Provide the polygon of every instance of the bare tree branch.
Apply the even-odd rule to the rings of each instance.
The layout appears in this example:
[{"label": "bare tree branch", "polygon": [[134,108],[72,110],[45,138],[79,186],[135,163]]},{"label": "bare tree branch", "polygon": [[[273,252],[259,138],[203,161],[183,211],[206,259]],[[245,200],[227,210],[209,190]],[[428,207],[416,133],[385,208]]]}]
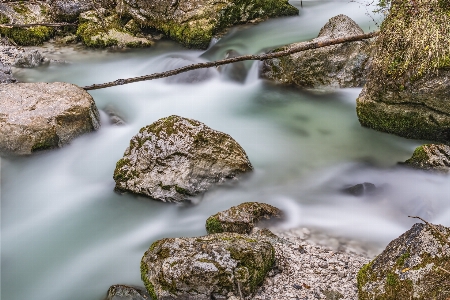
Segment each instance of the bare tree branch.
[{"label": "bare tree branch", "polygon": [[78,26],[78,24],[70,23],[35,23],[31,24],[0,24],[0,28],[25,28],[41,26],[52,27],[74,26]]},{"label": "bare tree branch", "polygon": [[437,233],[443,238],[443,241],[449,244],[450,244],[450,243],[444,234],[434,225],[428,222],[422,218],[417,216],[409,216],[407,217],[419,219],[425,223],[429,226]]},{"label": "bare tree branch", "polygon": [[295,47],[282,51],[258,55],[249,55],[239,56],[222,60],[189,65],[173,70],[137,77],[125,79],[119,79],[114,81],[101,84],[95,84],[83,87],[86,90],[93,90],[116,86],[138,82],[162,78],[171,76],[197,69],[215,67],[236,62],[250,60],[257,60],[261,61],[286,56],[295,53],[312,49],[315,49],[338,44],[363,40],[365,39],[369,39],[376,36],[379,32],[372,32],[365,34],[352,36],[324,41],[305,43]]}]

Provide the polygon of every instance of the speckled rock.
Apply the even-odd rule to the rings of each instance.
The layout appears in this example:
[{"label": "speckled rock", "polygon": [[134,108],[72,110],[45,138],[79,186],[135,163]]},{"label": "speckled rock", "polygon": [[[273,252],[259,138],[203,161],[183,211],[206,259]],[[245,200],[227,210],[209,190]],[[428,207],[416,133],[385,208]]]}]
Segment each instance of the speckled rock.
[{"label": "speckled rock", "polygon": [[199,300],[222,299],[231,292],[237,295],[247,296],[253,293],[263,281],[267,273],[272,267],[274,263],[274,248],[269,242],[256,240],[248,236],[232,233],[220,233],[202,237],[186,238],[166,238],[153,243],[143,257],[141,263],[141,277],[152,299],[186,299]]},{"label": "speckled rock", "polygon": [[207,48],[213,36],[226,28],[236,24],[265,19],[271,17],[297,15],[299,10],[292,6],[285,0],[267,0],[263,1],[253,0],[238,1],[226,0],[219,2],[207,0],[180,0],[176,1],[170,0],[155,1],[139,0],[124,0],[119,3],[117,10],[125,14],[131,15],[136,22],[143,26],[151,27],[161,31],[171,38],[179,42],[188,47],[197,48]]},{"label": "speckled rock", "polygon": [[416,148],[411,158],[405,161],[404,165],[420,169],[437,171],[447,173],[450,171],[450,146],[442,144],[426,144]]},{"label": "speckled rock", "polygon": [[12,74],[10,66],[6,64],[3,64],[0,60],[0,83],[13,83],[17,81],[17,80]]},{"label": "speckled rock", "polygon": [[71,83],[17,83],[0,85],[0,97],[2,101],[0,105],[0,152],[17,154],[21,155],[30,154],[35,151],[59,147],[64,145],[77,136],[99,128],[99,114],[93,99],[86,91],[72,84]]},{"label": "speckled rock", "polygon": [[385,250],[371,262],[361,268],[358,274],[358,288],[360,300],[373,299],[426,299],[447,300],[450,287],[450,253],[450,229],[441,225],[434,225],[434,229],[429,225],[418,223],[398,238],[389,243]]},{"label": "speckled rock", "polygon": [[[302,88],[331,87],[359,87],[364,85],[370,65],[370,56],[372,41],[368,40],[363,40],[299,52],[291,55],[264,61],[261,72],[261,76],[279,83],[297,86]],[[311,41],[316,42],[356,35],[364,34],[363,30],[350,18],[341,14],[330,19],[320,31],[318,37]],[[282,51],[296,47],[307,42],[290,44],[274,51]]]},{"label": "speckled rock", "polygon": [[151,299],[148,294],[145,288],[136,287],[132,286],[124,285],[114,285],[109,288],[109,289],[107,293],[107,298],[106,296],[105,300],[147,300]]},{"label": "speckled rock", "polygon": [[221,212],[209,217],[206,222],[206,229],[208,233],[232,232],[244,234],[249,234],[255,226],[257,222],[262,219],[281,218],[283,214],[281,210],[268,204],[255,202],[246,202]]},{"label": "speckled rock", "polygon": [[[51,9],[50,13],[55,21],[72,22],[76,21],[81,13],[91,10],[93,7],[93,1],[87,0],[49,0],[50,5]],[[97,2],[95,3],[101,3],[101,1]]]},{"label": "speckled rock", "polygon": [[114,179],[116,183],[116,190],[130,192],[147,196],[165,202],[180,202],[186,200],[190,197],[204,192],[214,185],[224,183],[229,180],[237,180],[245,173],[253,169],[243,148],[227,134],[214,130],[198,121],[177,116],[171,116],[159,120],[152,124],[141,129],[139,133],[132,138],[129,146],[126,150],[122,159],[118,160],[114,174]]}]

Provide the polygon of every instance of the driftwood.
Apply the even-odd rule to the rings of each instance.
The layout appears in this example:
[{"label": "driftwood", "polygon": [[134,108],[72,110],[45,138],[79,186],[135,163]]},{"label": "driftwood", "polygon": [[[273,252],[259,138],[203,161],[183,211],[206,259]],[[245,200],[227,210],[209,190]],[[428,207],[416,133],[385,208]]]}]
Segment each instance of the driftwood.
[{"label": "driftwood", "polygon": [[123,79],[119,79],[114,81],[101,84],[95,84],[83,87],[86,90],[93,90],[122,85],[137,82],[163,78],[179,74],[185,72],[197,69],[216,67],[227,64],[249,60],[257,60],[261,61],[286,56],[294,53],[343,43],[357,41],[371,38],[376,36],[379,32],[372,32],[366,34],[350,36],[336,39],[332,39],[325,41],[305,43],[295,47],[282,51],[258,55],[249,55],[239,56],[222,60],[189,65],[176,69],[159,73],[155,73],[138,77]]},{"label": "driftwood", "polygon": [[78,24],[72,23],[34,23],[30,24],[0,24],[0,28],[27,28],[40,26],[53,27],[73,26],[78,26]]}]

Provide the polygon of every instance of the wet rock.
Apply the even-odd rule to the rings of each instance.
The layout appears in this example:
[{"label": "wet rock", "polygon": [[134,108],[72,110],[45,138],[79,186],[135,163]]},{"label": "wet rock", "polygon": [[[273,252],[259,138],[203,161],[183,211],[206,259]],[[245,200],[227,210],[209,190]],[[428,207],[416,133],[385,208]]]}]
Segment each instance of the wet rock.
[{"label": "wet rock", "polygon": [[41,65],[41,64],[44,60],[44,59],[41,54],[38,50],[29,50],[31,51],[26,51],[15,59],[14,66],[24,68],[32,68]]},{"label": "wet rock", "polygon": [[2,101],[0,107],[0,152],[23,155],[40,150],[61,147],[80,135],[99,128],[99,115],[94,100],[86,91],[72,84],[71,83],[17,83],[0,85],[0,97]]},{"label": "wet rock", "polygon": [[151,297],[155,299],[186,299],[199,300],[220,299],[232,292],[236,295],[248,296],[252,294],[263,281],[267,273],[272,267],[274,263],[274,248],[270,243],[254,239],[247,236],[234,233],[220,233],[202,237],[186,238],[166,238],[153,243],[143,257],[141,263],[141,277]]},{"label": "wet rock", "polygon": [[356,196],[372,195],[376,193],[378,191],[376,186],[372,183],[364,182],[364,183],[345,188],[342,190],[344,193]]},{"label": "wet rock", "polygon": [[450,59],[449,35],[441,33],[450,31],[450,18],[448,6],[442,5],[438,1],[416,0],[413,8],[404,1],[393,1],[389,14],[384,21],[376,41],[372,67],[367,83],[357,99],[357,112],[360,123],[364,126],[377,130],[394,134],[408,138],[432,140],[445,143],[450,141]]},{"label": "wet rock", "polygon": [[[247,70],[243,61],[239,62],[238,62],[221,66],[218,67],[219,72],[223,74],[226,78],[236,82],[241,82],[241,83],[245,82],[247,75]],[[236,51],[234,50],[228,50],[224,58],[224,59],[233,58],[241,55]]]},{"label": "wet rock", "polygon": [[38,50],[34,49],[29,49],[25,50],[24,48],[15,46],[11,44],[8,40],[2,39],[0,42],[0,62],[5,65],[17,67],[22,68],[29,68],[36,67],[40,65],[46,61],[46,59]]},{"label": "wet rock", "polygon": [[372,261],[361,268],[358,274],[358,295],[360,300],[371,299],[431,299],[444,300],[448,298],[447,292],[450,288],[450,276],[448,272],[450,268],[450,229],[441,225],[429,225],[417,223],[408,231],[390,243],[383,252]]},{"label": "wet rock", "polygon": [[179,202],[188,200],[190,196],[197,195],[206,191],[216,184],[222,184],[230,180],[237,180],[245,173],[253,169],[243,148],[228,135],[210,128],[198,121],[177,116],[172,116],[158,120],[152,124],[141,129],[139,133],[132,138],[129,146],[126,150],[122,159],[117,162],[114,177],[117,191],[129,191],[133,193],[143,195],[165,202]]},{"label": "wet rock", "polygon": [[414,168],[426,170],[430,170],[442,172],[447,173],[450,171],[450,146],[442,144],[426,144],[416,148],[411,158],[405,161],[403,164]]},{"label": "wet rock", "polygon": [[144,288],[137,287],[125,285],[114,285],[109,288],[106,299],[104,300],[151,300],[151,299],[147,292]]},{"label": "wet rock", "polygon": [[[282,84],[292,85],[304,88],[329,87],[359,87],[364,85],[370,65],[371,46],[373,42],[369,40],[358,41],[330,46],[296,53],[283,57],[265,61],[261,71],[261,76]],[[363,30],[351,19],[344,15],[339,15],[330,19],[320,31],[318,37],[310,42],[317,42],[349,36],[364,34]],[[287,50],[309,42],[304,42],[300,43],[294,43],[278,49],[275,52]]]},{"label": "wet rock", "polygon": [[181,0],[177,1],[169,0],[163,0],[158,2],[142,0],[126,0],[120,2],[117,9],[119,11],[131,15],[134,20],[141,25],[150,27],[165,33],[166,35],[188,47],[197,48],[207,48],[212,37],[217,33],[233,25],[280,16],[298,15],[298,9],[292,6],[285,0],[277,0],[257,1],[253,0],[243,1],[237,1],[225,0],[220,3],[202,0]]},{"label": "wet rock", "polygon": [[249,234],[252,230],[257,222],[262,219],[279,218],[283,215],[282,211],[275,207],[264,203],[252,202],[246,202],[221,212],[209,217],[206,222],[206,229],[208,233],[232,232],[244,234]]},{"label": "wet rock", "polygon": [[113,11],[102,8],[99,9],[88,11],[81,14],[79,20],[80,24],[77,30],[77,35],[86,46],[100,48],[107,47],[132,48],[147,47],[152,45],[155,43],[146,37],[138,37],[133,29],[135,27],[130,25],[126,20]]},{"label": "wet rock", "polygon": [[0,83],[12,83],[17,82],[17,79],[13,77],[10,66],[6,64],[3,64],[0,60]]}]

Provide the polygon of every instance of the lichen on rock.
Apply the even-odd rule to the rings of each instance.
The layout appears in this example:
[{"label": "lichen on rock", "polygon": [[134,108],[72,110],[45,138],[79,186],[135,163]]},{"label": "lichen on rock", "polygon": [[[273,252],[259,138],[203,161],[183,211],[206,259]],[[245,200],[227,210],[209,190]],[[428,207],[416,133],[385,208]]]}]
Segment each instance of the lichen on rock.
[{"label": "lichen on rock", "polygon": [[283,214],[282,211],[275,207],[264,203],[252,202],[247,202],[223,211],[219,212],[209,217],[206,222],[206,229],[208,233],[232,232],[244,234],[249,234],[257,223],[259,221],[263,219],[277,218],[281,218]]},{"label": "lichen on rock", "polygon": [[129,191],[133,193],[143,195],[165,202],[181,202],[206,191],[215,185],[237,180],[245,173],[252,171],[253,168],[245,152],[240,145],[227,134],[212,129],[198,121],[177,116],[171,116],[159,120],[148,126],[141,128],[140,132],[131,139],[122,159],[117,162],[114,177],[116,184],[116,190],[123,191]]},{"label": "lichen on rock", "polygon": [[[299,52],[291,55],[264,61],[261,73],[262,77],[269,79],[282,84],[296,86],[302,88],[333,87],[359,87],[364,85],[368,71],[370,68],[370,58],[373,42],[372,40],[363,40]],[[349,17],[341,14],[330,19],[321,29],[318,36],[310,42],[317,42],[349,36],[364,34],[364,31]],[[293,43],[277,49],[273,52],[284,51],[309,42]]]},{"label": "lichen on rock", "polygon": [[178,299],[207,300],[226,296],[231,292],[237,295],[241,293],[245,296],[251,295],[263,281],[267,273],[272,267],[274,263],[274,248],[269,242],[258,240],[245,235],[233,233],[220,233],[202,237],[184,238],[168,238],[157,241],[151,245],[144,255],[141,262],[141,277],[152,299]]},{"label": "lichen on rock", "polygon": [[107,293],[107,297],[103,300],[148,300],[149,296],[146,290],[143,288],[131,286],[119,284],[115,285],[112,285],[109,289]]},{"label": "lichen on rock", "polygon": [[357,276],[359,296],[360,300],[376,299],[429,299],[444,300],[448,298],[447,293],[450,289],[450,276],[446,270],[450,270],[450,229],[441,225],[431,225],[417,223],[412,228],[390,243],[383,252],[372,261],[361,268]]},{"label": "lichen on rock", "polygon": [[446,142],[450,141],[450,7],[447,0],[443,1],[430,1],[426,0],[406,1],[396,0],[392,2],[389,14],[383,23],[376,41],[371,71],[368,76],[368,80],[357,101],[357,112],[360,122],[363,126],[409,138]]},{"label": "lichen on rock", "polygon": [[450,146],[443,144],[426,144],[416,148],[411,158],[405,161],[403,164],[404,165],[419,169],[436,171],[446,173],[450,172]]}]

